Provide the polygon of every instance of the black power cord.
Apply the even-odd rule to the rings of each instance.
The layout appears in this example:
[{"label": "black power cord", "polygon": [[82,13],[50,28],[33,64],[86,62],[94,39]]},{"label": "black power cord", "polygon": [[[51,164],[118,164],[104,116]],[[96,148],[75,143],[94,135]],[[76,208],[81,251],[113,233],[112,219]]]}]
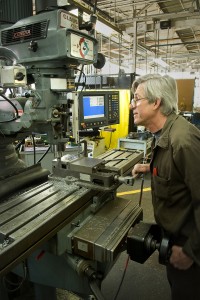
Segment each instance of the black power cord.
[{"label": "black power cord", "polygon": [[120,283],[117,291],[115,296],[113,300],[116,300],[118,296],[122,285],[127,271],[129,261],[130,257],[128,256],[126,260],[125,268],[124,269]]},{"label": "black power cord", "polygon": [[13,118],[9,120],[1,121],[0,122],[1,123],[6,123],[11,122],[17,120],[19,116],[17,108],[5,95],[1,94],[0,95],[3,99],[4,97],[4,101],[5,99],[14,109],[16,113],[16,116]]}]

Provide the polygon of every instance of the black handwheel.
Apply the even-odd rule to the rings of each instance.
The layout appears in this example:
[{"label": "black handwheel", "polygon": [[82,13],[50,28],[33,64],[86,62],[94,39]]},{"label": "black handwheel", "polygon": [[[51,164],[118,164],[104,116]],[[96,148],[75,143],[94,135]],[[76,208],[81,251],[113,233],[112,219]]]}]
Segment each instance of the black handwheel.
[{"label": "black handwheel", "polygon": [[100,69],[104,67],[106,61],[105,57],[102,53],[98,53],[97,58],[97,62],[93,64],[94,67],[98,69]]}]

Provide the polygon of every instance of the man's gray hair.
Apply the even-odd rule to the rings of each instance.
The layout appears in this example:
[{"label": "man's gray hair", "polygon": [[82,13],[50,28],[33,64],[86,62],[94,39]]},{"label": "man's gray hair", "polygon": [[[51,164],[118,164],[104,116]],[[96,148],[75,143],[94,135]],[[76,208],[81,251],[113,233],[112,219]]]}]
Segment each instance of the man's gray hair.
[{"label": "man's gray hair", "polygon": [[161,99],[161,105],[160,110],[162,114],[167,116],[168,115],[172,113],[172,112],[177,114],[178,112],[178,94],[177,85],[175,79],[167,75],[161,76],[163,75],[157,74],[149,74],[140,77],[133,82],[132,89],[132,93],[134,94],[138,86],[138,85],[142,84],[144,88],[145,96],[148,100],[150,104],[156,101],[156,99]]}]

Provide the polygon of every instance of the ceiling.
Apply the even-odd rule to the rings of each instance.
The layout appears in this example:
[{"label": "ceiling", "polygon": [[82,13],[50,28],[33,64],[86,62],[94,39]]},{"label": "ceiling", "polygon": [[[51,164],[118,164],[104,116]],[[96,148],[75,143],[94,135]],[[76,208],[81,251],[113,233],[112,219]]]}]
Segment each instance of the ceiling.
[{"label": "ceiling", "polygon": [[[99,35],[101,48],[101,52],[113,62],[118,62],[121,68],[130,67],[134,73],[137,69],[142,69],[148,72],[149,70],[164,71],[181,71],[198,72],[200,69],[200,5],[199,0],[163,0],[159,1],[151,0],[146,1],[144,0],[113,0],[109,1],[105,0],[97,0],[97,9],[98,19],[108,21],[120,34],[114,34],[109,38],[103,35]],[[90,5],[96,1],[80,0]]]},{"label": "ceiling", "polygon": [[[141,70],[144,72],[166,72],[170,71],[181,72],[188,72],[195,74],[200,71],[200,0],[118,0],[57,0],[61,3],[66,3],[78,8],[91,15],[95,11],[98,20],[106,24],[114,30],[112,34],[106,33],[97,33],[97,38],[99,41],[99,52],[103,53],[110,62],[118,65],[119,70],[124,70],[133,73]],[[34,6],[35,0],[32,1]]]}]

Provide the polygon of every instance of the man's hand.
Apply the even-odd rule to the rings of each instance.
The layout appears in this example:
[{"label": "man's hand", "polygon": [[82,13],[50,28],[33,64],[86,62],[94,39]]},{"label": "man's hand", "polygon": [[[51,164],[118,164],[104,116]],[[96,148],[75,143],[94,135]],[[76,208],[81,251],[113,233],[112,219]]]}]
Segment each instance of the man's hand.
[{"label": "man's hand", "polygon": [[170,263],[176,268],[181,270],[185,270],[191,267],[193,263],[193,260],[188,255],[183,252],[182,247],[174,245],[173,247],[172,245],[172,253],[170,257]]},{"label": "man's hand", "polygon": [[150,172],[150,165],[148,164],[136,164],[132,170],[132,175],[134,178],[138,176],[139,175]]}]

